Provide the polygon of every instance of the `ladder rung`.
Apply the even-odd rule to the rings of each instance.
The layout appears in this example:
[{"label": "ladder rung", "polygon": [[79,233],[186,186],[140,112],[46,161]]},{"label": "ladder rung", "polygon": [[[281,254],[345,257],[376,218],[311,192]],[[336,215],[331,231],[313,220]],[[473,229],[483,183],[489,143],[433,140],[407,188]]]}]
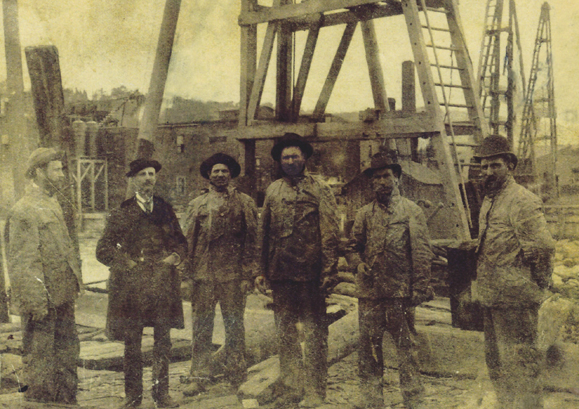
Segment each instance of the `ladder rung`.
[{"label": "ladder rung", "polygon": [[428,47],[439,49],[449,50],[454,51],[461,51],[458,48],[454,47],[438,46],[430,44],[425,45]]},{"label": "ladder rung", "polygon": [[426,11],[436,12],[441,13],[447,14],[449,12],[445,9],[435,8],[430,7],[426,7]]},{"label": "ladder rung", "polygon": [[422,28],[425,29],[429,29],[429,28],[434,31],[451,32],[451,30],[446,28],[436,27],[430,27],[426,25],[422,25]]},{"label": "ladder rung", "polygon": [[494,29],[487,29],[486,32],[488,34],[499,34],[503,32],[508,32],[510,29],[510,27],[502,27],[504,28]]},{"label": "ladder rung", "polygon": [[456,66],[442,65],[438,65],[433,63],[429,64],[432,66],[436,66],[440,68],[448,69],[463,70],[465,69]]},{"label": "ladder rung", "polygon": [[471,106],[461,104],[457,104],[447,103],[449,104],[442,103],[438,103],[442,106],[454,107],[461,108],[474,108]]},{"label": "ladder rung", "polygon": [[456,84],[448,84],[438,83],[434,83],[435,86],[445,87],[456,88],[467,89],[471,89],[471,87],[464,86]]}]

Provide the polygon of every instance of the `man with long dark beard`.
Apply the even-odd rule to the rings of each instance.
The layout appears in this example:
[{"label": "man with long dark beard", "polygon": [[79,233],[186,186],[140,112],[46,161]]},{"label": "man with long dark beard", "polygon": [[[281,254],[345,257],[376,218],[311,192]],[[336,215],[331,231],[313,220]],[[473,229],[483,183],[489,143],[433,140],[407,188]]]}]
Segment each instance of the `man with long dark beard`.
[{"label": "man with long dark beard", "polygon": [[511,150],[507,139],[501,136],[489,136],[483,142],[476,157],[480,160],[486,194],[480,211],[479,226],[477,278],[472,287],[473,300],[479,300],[484,308],[484,325],[486,364],[497,395],[498,409],[533,409],[542,408],[542,386],[539,379],[541,354],[536,345],[538,333],[538,310],[551,279],[552,268],[551,259],[554,252],[554,242],[547,228],[540,199],[528,190],[516,183],[513,176],[517,163],[517,158]]},{"label": "man with long dark beard", "polygon": [[421,407],[424,388],[421,382],[414,342],[410,324],[412,308],[433,297],[433,291],[429,281],[432,255],[425,218],[421,208],[413,202],[399,195],[398,183],[403,169],[384,152],[372,158],[371,166],[363,172],[371,179],[376,199],[358,211],[351,233],[350,247],[352,252],[350,264],[355,267],[359,304],[359,322],[360,332],[359,367],[361,401],[359,407],[363,409],[384,408],[382,387],[383,363],[382,341],[384,332],[388,331],[396,344],[399,361],[400,385],[406,409],[415,409]]}]

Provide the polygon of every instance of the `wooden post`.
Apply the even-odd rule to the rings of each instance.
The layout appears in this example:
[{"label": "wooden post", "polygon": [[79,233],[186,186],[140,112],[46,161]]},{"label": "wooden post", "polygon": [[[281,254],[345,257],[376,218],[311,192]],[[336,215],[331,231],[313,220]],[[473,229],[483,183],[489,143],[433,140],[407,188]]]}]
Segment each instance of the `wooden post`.
[{"label": "wooden post", "polygon": [[63,150],[66,154],[63,160],[63,164],[69,171],[65,173],[65,188],[56,194],[61,206],[69,233],[79,258],[77,232],[75,222],[75,209],[73,195],[70,182],[71,178],[68,163],[71,156],[75,152],[72,132],[65,132],[64,113],[64,100],[59,62],[58,49],[54,46],[39,46],[35,47],[27,47],[25,51],[31,84],[31,88],[40,136],[40,147],[52,147]]},{"label": "wooden post", "polygon": [[[416,98],[415,75],[415,67],[413,61],[404,61],[402,64],[402,111],[406,114],[412,114],[416,113]],[[418,161],[418,138],[407,139],[408,148],[410,151],[411,160]],[[401,143],[405,141],[398,141]]]},{"label": "wooden post", "polygon": [[[21,45],[19,35],[18,0],[3,0],[3,15],[7,77],[7,90],[9,97],[7,113],[6,129],[5,131],[9,138],[6,148],[10,159],[7,162],[10,168],[14,202],[24,195],[26,160],[29,153],[28,141],[26,133],[26,120],[23,114],[24,108],[23,74],[21,54]],[[2,177],[9,177],[8,171]]]},{"label": "wooden post", "polygon": [[140,124],[137,143],[136,157],[143,158],[151,158],[154,151],[154,133],[158,124],[159,115],[164,93],[173,44],[180,8],[181,0],[166,0],[153,69],[144,109],[142,123]]},{"label": "wooden post", "polygon": [[[277,65],[276,98],[276,120],[287,123],[290,119],[290,111],[292,87],[293,48],[293,39],[289,24],[282,22],[278,22],[279,26],[277,44]],[[292,4],[287,0],[282,0],[281,5]]]},{"label": "wooden post", "polygon": [[[240,99],[239,126],[244,126],[248,125],[248,108],[252,89],[256,71],[257,55],[257,24],[241,27],[241,58]],[[257,5],[257,0],[242,0],[241,4],[242,12],[254,11]]]}]

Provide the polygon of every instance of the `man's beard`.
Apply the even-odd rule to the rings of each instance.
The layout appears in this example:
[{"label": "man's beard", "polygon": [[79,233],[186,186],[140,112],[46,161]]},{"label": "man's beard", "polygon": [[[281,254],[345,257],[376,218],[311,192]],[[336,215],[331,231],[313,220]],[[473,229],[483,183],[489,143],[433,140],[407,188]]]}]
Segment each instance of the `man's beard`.
[{"label": "man's beard", "polygon": [[138,191],[141,196],[146,199],[150,199],[152,197],[153,193],[154,184],[149,182],[148,182],[144,184],[143,185]]},{"label": "man's beard", "polygon": [[389,202],[392,195],[393,189],[380,189],[375,191],[376,197],[379,203],[387,203]]},{"label": "man's beard", "polygon": [[290,165],[282,165],[282,169],[284,173],[288,176],[296,176],[300,174],[301,174],[305,166],[300,164],[294,164]]},{"label": "man's beard", "polygon": [[505,181],[503,178],[500,179],[495,176],[487,176],[484,181],[484,185],[485,191],[490,192],[494,192],[499,190],[503,185]]}]

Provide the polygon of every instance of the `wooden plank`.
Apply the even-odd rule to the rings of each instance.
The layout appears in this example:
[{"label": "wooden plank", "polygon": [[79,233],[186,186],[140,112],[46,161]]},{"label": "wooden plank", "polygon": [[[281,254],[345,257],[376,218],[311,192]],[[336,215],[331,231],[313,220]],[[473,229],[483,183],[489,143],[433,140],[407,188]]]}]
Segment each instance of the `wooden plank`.
[{"label": "wooden plank", "polygon": [[263,23],[277,20],[281,20],[312,14],[321,13],[329,11],[337,10],[381,2],[383,0],[310,0],[310,1],[294,4],[290,4],[277,7],[260,7],[258,11],[254,12],[246,12],[242,11],[239,17],[238,22],[240,26],[246,25]]},{"label": "wooden plank", "polygon": [[330,69],[314,111],[313,116],[314,120],[320,120],[324,114],[336,81],[344,60],[347,51],[356,28],[357,23],[350,23],[347,24]]},{"label": "wooden plank", "polygon": [[252,89],[248,105],[247,116],[247,125],[250,125],[255,118],[258,107],[260,103],[267,73],[270,61],[277,29],[277,24],[269,22],[264,39],[258,66],[253,83]]},{"label": "wooden plank", "polygon": [[307,81],[317,41],[320,28],[321,15],[318,15],[318,21],[312,24],[308,34],[299,72],[294,91],[291,109],[291,122],[297,122],[301,108],[301,104]]},{"label": "wooden plank", "polygon": [[[275,113],[277,121],[287,122],[290,118],[290,111],[292,87],[293,49],[293,37],[288,23],[284,21],[278,21],[278,26],[277,47],[276,64],[277,68],[276,73],[276,96]],[[292,0],[281,0],[281,5],[290,4]]]},{"label": "wooden plank", "polygon": [[365,50],[371,86],[375,108],[383,112],[389,111],[389,110],[383,72],[379,58],[379,49],[374,24],[372,20],[361,22],[361,28]]}]

